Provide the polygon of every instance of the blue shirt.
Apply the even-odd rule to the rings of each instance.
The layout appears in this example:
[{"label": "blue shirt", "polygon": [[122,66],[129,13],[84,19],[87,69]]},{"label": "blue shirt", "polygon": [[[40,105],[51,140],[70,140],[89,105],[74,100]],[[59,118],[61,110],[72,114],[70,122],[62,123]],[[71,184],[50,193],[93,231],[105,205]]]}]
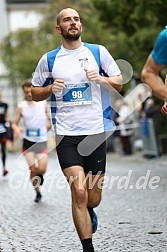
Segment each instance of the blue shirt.
[{"label": "blue shirt", "polygon": [[155,45],[151,53],[152,56],[154,60],[157,64],[161,64],[163,65],[167,64],[167,26],[165,26],[164,30],[159,33],[161,34],[159,34],[155,43]]}]

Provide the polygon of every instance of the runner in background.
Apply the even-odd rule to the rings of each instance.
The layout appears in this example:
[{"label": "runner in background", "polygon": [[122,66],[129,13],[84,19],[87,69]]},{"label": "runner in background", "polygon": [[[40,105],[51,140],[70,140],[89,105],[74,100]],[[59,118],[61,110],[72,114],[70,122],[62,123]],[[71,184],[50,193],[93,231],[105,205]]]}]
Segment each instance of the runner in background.
[{"label": "runner in background", "polygon": [[8,104],[2,101],[2,95],[0,92],[0,136],[1,152],[1,156],[3,172],[3,176],[6,176],[8,174],[8,170],[6,168],[6,143],[9,139],[8,138],[8,129],[10,126],[10,121],[8,111]]},{"label": "runner in background", "polygon": [[167,78],[164,84],[164,81],[160,77],[160,73],[162,69],[164,69],[167,64],[167,26],[165,26],[165,27],[159,34],[156,40],[154,47],[152,51],[148,57],[146,62],[141,73],[141,77],[142,81],[149,85],[153,91],[154,95],[164,100],[165,102],[163,106],[162,107],[161,111],[166,117],[167,115]]},{"label": "runner in background", "polygon": [[[14,132],[14,138],[17,138],[23,136],[23,148],[22,150],[28,164],[30,171],[30,179],[35,190],[36,194],[35,202],[39,202],[42,197],[40,190],[40,186],[42,186],[44,179],[43,175],[45,174],[47,166],[48,157],[47,140],[48,140],[47,135],[47,125],[49,129],[51,126],[51,122],[50,111],[47,107],[47,101],[35,102],[32,100],[31,89],[31,81],[26,81],[22,86],[25,98],[25,100],[19,103],[14,121],[12,125]],[[19,127],[19,123],[22,118],[24,127],[24,128]],[[48,120],[48,125],[46,124]]]}]

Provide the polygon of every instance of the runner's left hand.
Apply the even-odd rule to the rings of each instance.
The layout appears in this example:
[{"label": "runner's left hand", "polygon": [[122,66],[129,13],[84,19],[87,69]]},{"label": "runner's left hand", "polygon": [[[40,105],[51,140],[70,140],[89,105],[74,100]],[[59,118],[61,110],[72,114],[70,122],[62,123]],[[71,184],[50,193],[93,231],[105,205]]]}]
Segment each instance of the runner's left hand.
[{"label": "runner's left hand", "polygon": [[101,77],[97,71],[96,70],[84,69],[86,73],[86,75],[89,81],[93,81],[99,83],[100,83]]}]

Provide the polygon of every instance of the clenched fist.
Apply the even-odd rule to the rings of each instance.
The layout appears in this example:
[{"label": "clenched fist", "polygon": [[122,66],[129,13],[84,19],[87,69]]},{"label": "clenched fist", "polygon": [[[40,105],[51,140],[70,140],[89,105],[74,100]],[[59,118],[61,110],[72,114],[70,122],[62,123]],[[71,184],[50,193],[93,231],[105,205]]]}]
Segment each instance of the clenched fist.
[{"label": "clenched fist", "polygon": [[166,103],[162,106],[161,111],[165,117],[166,115],[167,117],[167,102],[164,102]]},{"label": "clenched fist", "polygon": [[62,91],[64,87],[65,88],[66,88],[63,80],[57,79],[55,80],[54,81],[52,85],[52,93],[55,94],[58,92]]}]

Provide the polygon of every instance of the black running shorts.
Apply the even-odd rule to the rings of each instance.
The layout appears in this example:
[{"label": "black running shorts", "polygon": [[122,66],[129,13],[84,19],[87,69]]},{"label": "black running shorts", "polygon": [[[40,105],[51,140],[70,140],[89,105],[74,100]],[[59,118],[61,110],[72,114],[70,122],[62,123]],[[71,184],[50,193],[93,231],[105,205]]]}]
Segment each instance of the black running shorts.
[{"label": "black running shorts", "polygon": [[[90,172],[94,175],[96,175],[99,171],[101,174],[105,173],[106,159],[106,146],[105,133],[101,133],[99,134],[88,136],[63,136],[65,137],[60,136],[56,136],[56,140],[57,146],[56,148],[59,162],[62,170],[69,167],[74,166],[79,166],[83,167],[86,174]],[[61,137],[63,139],[60,141]]]},{"label": "black running shorts", "polygon": [[32,142],[26,139],[23,139],[23,146],[22,151],[24,154],[28,152],[34,152],[39,154],[41,153],[43,154],[47,154],[48,152],[47,146],[47,142]]}]

